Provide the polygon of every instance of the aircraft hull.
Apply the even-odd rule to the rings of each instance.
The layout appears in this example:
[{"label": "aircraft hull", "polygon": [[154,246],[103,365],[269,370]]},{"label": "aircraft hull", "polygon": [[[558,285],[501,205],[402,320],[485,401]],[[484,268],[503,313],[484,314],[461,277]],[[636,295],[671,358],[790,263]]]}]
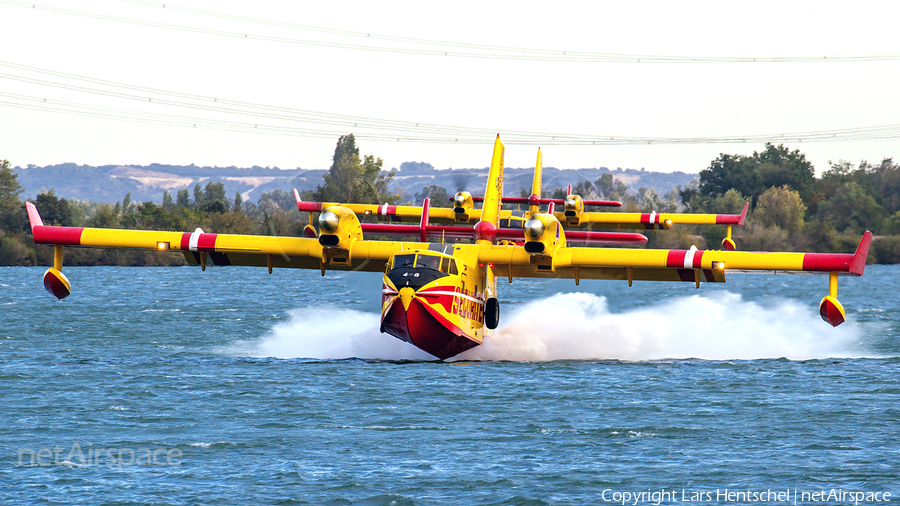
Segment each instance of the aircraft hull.
[{"label": "aircraft hull", "polygon": [[468,337],[456,326],[442,316],[427,303],[416,298],[411,301],[408,308],[404,308],[398,296],[382,313],[381,331],[390,334],[419,348],[433,355],[442,360],[452,357],[482,343]]}]

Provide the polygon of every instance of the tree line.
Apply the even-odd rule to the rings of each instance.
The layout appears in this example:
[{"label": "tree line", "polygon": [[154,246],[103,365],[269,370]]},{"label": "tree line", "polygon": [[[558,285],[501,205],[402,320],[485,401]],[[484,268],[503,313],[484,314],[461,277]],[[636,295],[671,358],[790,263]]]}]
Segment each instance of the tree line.
[{"label": "tree line", "polygon": [[[741,250],[851,252],[865,229],[877,234],[869,258],[880,263],[900,263],[900,166],[885,158],[880,164],[836,162],[817,179],[812,165],[799,150],[767,144],[764,150],[748,155],[719,154],[688,188],[677,187],[663,194],[643,187],[633,190],[607,172],[594,181],[579,181],[572,190],[585,199],[621,200],[624,207],[610,211],[649,212],[739,213],[746,201],[752,204],[746,225],[734,228],[734,237]],[[297,212],[293,194],[279,190],[263,193],[254,204],[237,193],[229,199],[220,181],[164,194],[162,204],[133,202],[129,194],[120,202],[110,204],[59,198],[52,189],[39,194],[34,200],[46,224],[106,228],[191,231],[197,228],[216,233],[299,236],[308,221],[306,214]],[[302,199],[324,202],[399,203],[404,198],[390,191],[393,174],[382,171],[383,160],[372,155],[361,156],[352,134],[338,139],[330,170],[317,190],[303,193]],[[51,265],[53,248],[33,244],[16,174],[11,171],[9,162],[0,162],[0,265]],[[145,252],[72,248],[65,261],[70,265],[183,265],[182,256]],[[674,230],[649,234],[649,247],[687,248],[692,245],[717,250],[725,233],[725,226],[679,226]],[[451,206],[449,190],[433,184],[416,193],[409,205],[430,197],[434,206]],[[543,191],[545,197],[566,198],[566,189],[556,188]],[[530,189],[522,189],[521,196],[528,196]]]},{"label": "tree line", "polygon": [[[876,165],[863,160],[857,166],[847,161],[829,162],[829,168],[816,178],[813,166],[799,150],[790,150],[782,145],[766,144],[765,149],[750,155],[733,155],[721,154],[705,169],[701,171],[696,185],[680,191],[682,202],[688,212],[739,212],[744,202],[751,202],[751,212],[745,226],[735,228],[734,234],[740,248],[746,250],[767,250],[837,252],[852,252],[864,231],[869,230],[875,235],[869,258],[876,263],[900,263],[900,166],[887,157]],[[725,232],[718,227],[701,232],[708,244],[720,241]]]},{"label": "tree line", "polygon": [[[42,191],[33,201],[46,225],[177,231],[192,231],[198,228],[211,233],[299,236],[308,221],[308,214],[297,212],[294,194],[279,189],[263,193],[255,203],[243,199],[239,192],[229,199],[221,182],[208,182],[205,186],[195,185],[192,190],[182,189],[173,194],[164,191],[162,204],[132,201],[130,193],[114,204],[60,198],[53,190]],[[305,200],[375,203],[388,202],[392,204],[398,196],[390,194],[387,189],[392,177],[381,172],[383,161],[370,155],[360,158],[353,135],[342,136],[337,144],[333,163],[323,185],[314,192],[305,192],[300,196]],[[0,265],[53,265],[53,247],[34,244],[24,204],[20,197],[23,190],[7,160],[0,160]],[[110,250],[67,248],[65,261],[66,265],[185,265],[183,256],[147,251]]]}]

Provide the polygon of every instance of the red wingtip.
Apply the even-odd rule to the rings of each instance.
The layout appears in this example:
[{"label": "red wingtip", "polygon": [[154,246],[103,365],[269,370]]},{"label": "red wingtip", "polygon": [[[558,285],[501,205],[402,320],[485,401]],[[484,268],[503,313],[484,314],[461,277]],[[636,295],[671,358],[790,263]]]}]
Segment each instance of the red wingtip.
[{"label": "red wingtip", "polygon": [[743,208],[742,212],[741,212],[739,220],[737,224],[741,226],[744,225],[745,220],[748,212],[750,203],[748,201]]},{"label": "red wingtip", "polygon": [[30,202],[26,202],[26,208],[31,228],[33,234],[35,226],[43,226],[42,220],[34,204]]},{"label": "red wingtip", "polygon": [[861,276],[863,275],[867,259],[868,252],[874,235],[870,231],[866,231],[863,235],[849,266],[849,272]]}]

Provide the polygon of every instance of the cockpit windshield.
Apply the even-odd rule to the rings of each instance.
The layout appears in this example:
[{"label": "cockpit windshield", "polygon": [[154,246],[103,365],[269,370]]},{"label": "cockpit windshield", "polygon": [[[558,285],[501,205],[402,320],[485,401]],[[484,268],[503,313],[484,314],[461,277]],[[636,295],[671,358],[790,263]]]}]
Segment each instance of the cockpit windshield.
[{"label": "cockpit windshield", "polygon": [[416,267],[419,268],[427,268],[435,270],[440,270],[440,265],[441,257],[437,256],[425,255],[418,255]]},{"label": "cockpit windshield", "polygon": [[395,255],[385,274],[393,282],[396,287],[408,286],[417,289],[427,284],[450,275],[459,275],[457,260],[449,255],[433,252],[427,253],[404,253]]},{"label": "cockpit windshield", "polygon": [[438,254],[399,254],[394,256],[393,263],[390,269],[428,269],[441,272],[446,274],[457,275],[458,271],[455,259],[449,256]]},{"label": "cockpit windshield", "polygon": [[415,254],[403,254],[401,255],[397,255],[394,257],[393,268],[413,268],[415,260]]}]

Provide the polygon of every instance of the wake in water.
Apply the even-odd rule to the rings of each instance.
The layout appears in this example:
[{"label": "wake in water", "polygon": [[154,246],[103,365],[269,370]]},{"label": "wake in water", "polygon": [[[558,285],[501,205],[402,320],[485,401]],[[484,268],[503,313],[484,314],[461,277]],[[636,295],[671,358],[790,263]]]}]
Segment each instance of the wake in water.
[{"label": "wake in water", "polygon": [[[618,313],[610,313],[605,298],[585,293],[560,294],[526,304],[504,318],[508,322],[481,345],[450,360],[496,360],[527,361],[615,359],[632,361],[689,358],[716,360],[771,358],[805,359],[858,356],[859,327],[849,322],[833,329],[809,309],[789,300],[782,301],[775,307],[766,307],[742,300],[740,295],[720,292],[711,297],[700,295],[669,299],[655,305]],[[352,358],[402,360],[435,360],[432,356],[379,330],[379,315],[350,310],[307,308],[292,312],[290,321],[278,325],[258,343],[243,343],[237,353],[260,357],[335,359]]]}]

